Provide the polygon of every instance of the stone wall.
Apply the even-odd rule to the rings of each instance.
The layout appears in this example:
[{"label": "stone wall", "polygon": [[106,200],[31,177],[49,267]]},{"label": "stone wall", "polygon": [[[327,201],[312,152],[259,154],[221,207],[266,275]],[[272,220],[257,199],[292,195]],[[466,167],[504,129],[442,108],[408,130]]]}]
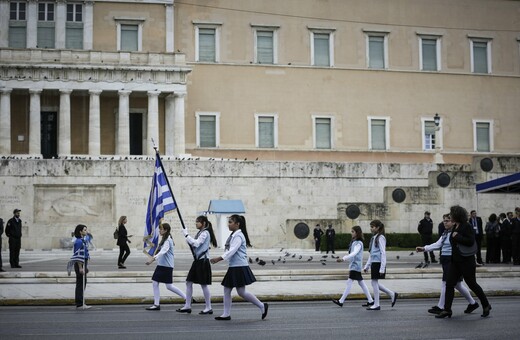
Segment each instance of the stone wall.
[{"label": "stone wall", "polygon": [[[257,248],[312,248],[312,230],[317,222],[324,226],[332,224],[338,232],[349,232],[351,225],[359,224],[367,234],[369,221],[376,218],[384,221],[388,232],[414,232],[425,210],[430,210],[436,226],[451,205],[460,204],[469,209],[476,209],[485,221],[492,212],[508,211],[520,205],[520,195],[504,194],[482,194],[477,198],[474,184],[519,171],[520,157],[493,158],[494,168],[490,173],[480,170],[478,159],[469,165],[425,164],[271,162],[222,160],[165,159],[163,162],[185,223],[191,231],[195,231],[194,220],[197,215],[206,210],[211,199],[239,199],[244,202],[251,241]],[[0,170],[0,216],[7,222],[14,208],[20,208],[24,235],[22,242],[22,249],[39,249],[60,248],[60,239],[69,237],[77,223],[86,224],[94,236],[94,243],[99,248],[116,248],[112,234],[120,215],[127,215],[129,233],[134,235],[131,247],[142,248],[141,240],[154,165],[154,159],[108,160],[76,159],[70,160],[2,159]],[[178,248],[186,248],[177,214],[172,212],[166,218],[174,227],[174,239]],[[294,229],[297,223],[303,223],[309,227],[309,235],[302,240],[295,236]],[[356,206],[360,215],[353,219],[348,217],[345,209],[350,206]],[[393,199],[394,189],[401,189],[405,197],[400,204]],[[449,177],[449,186],[443,187],[438,184],[439,173]],[[3,247],[7,247],[6,237],[3,237]]]}]

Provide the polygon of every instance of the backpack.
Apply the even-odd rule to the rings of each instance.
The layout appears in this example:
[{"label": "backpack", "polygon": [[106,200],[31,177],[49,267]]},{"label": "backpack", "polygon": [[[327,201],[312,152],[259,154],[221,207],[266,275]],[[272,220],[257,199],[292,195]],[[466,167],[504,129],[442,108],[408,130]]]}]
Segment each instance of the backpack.
[{"label": "backpack", "polygon": [[113,234],[114,239],[118,239],[119,233],[118,228],[116,228]]}]

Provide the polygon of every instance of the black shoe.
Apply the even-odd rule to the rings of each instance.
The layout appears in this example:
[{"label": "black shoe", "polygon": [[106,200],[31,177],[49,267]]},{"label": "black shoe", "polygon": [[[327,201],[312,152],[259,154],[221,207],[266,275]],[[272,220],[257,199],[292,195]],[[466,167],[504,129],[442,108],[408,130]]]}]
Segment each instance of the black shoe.
[{"label": "black shoe", "polygon": [[479,304],[476,302],[473,304],[469,304],[464,312],[464,313],[469,314],[471,313],[478,308],[479,308]]},{"label": "black shoe", "polygon": [[430,262],[433,263],[438,263],[438,261],[434,259]]},{"label": "black shoe", "polygon": [[160,306],[158,305],[152,305],[154,306],[147,307],[146,310],[153,311],[160,311]]},{"label": "black shoe", "polygon": [[198,313],[201,315],[205,315],[209,314],[212,315],[213,313],[212,309],[211,309],[207,311],[202,311]]},{"label": "black shoe", "polygon": [[180,309],[176,309],[176,312],[182,313],[186,313],[191,314],[192,310],[190,309],[192,308],[186,309],[178,308]]},{"label": "black shoe", "polygon": [[125,269],[127,268],[123,265],[119,265],[118,268],[119,269]]},{"label": "black shoe", "polygon": [[15,268],[22,268],[22,266],[18,265],[16,265]]},{"label": "black shoe", "polygon": [[264,312],[262,314],[261,318],[263,321],[266,317],[268,313],[268,309],[269,307],[268,303],[264,303]]},{"label": "black shoe", "polygon": [[6,271],[1,268],[0,269],[0,272],[4,272]]},{"label": "black shoe", "polygon": [[378,311],[380,310],[380,306],[376,307],[372,307],[366,308],[366,310],[373,311]]},{"label": "black shoe", "polygon": [[428,313],[435,314],[437,315],[441,313],[442,311],[442,309],[437,306],[433,306],[432,308],[428,309]]},{"label": "black shoe", "polygon": [[391,307],[395,307],[394,306],[396,302],[398,297],[398,293],[396,291],[394,294],[394,297],[391,304]]},{"label": "black shoe", "polygon": [[231,320],[231,317],[229,316],[225,317],[219,316],[218,316],[214,318],[216,319],[214,320],[220,320],[218,321],[226,320],[224,321]]},{"label": "black shoe", "polygon": [[452,314],[452,312],[450,311],[442,310],[439,314],[434,317],[437,318],[444,318],[446,317],[451,318]]},{"label": "black shoe", "polygon": [[375,303],[373,302],[368,302],[368,301],[364,304],[362,304],[362,307],[369,307],[373,305]]},{"label": "black shoe", "polygon": [[492,306],[488,304],[488,306],[484,307],[483,310],[483,315],[482,313],[481,317],[488,317],[490,313],[491,307]]},{"label": "black shoe", "polygon": [[332,302],[337,305],[341,307],[343,307],[343,303],[339,302],[339,300],[333,299]]}]

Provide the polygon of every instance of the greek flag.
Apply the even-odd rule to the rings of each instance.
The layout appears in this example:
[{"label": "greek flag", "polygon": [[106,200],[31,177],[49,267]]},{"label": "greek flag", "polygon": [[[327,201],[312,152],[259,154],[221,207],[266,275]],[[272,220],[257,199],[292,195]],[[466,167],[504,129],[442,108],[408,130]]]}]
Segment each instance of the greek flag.
[{"label": "greek flag", "polygon": [[146,216],[145,237],[145,242],[144,246],[145,250],[149,255],[153,255],[158,244],[159,236],[159,232],[158,228],[161,220],[164,216],[164,214],[177,208],[173,195],[169,187],[166,175],[163,171],[163,169],[159,154],[157,152],[156,156],[155,169],[148,204]]}]

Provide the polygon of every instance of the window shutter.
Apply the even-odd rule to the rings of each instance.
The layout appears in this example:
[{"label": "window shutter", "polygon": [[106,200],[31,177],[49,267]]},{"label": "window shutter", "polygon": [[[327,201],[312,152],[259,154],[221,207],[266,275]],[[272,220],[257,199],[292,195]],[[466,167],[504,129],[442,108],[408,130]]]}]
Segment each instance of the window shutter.
[{"label": "window shutter", "polygon": [[83,49],[83,24],[77,24],[67,23],[66,32],[66,48],[69,49]]},{"label": "window shutter", "polygon": [[12,48],[26,48],[26,27],[25,25],[21,26],[16,26],[10,25],[9,30],[9,47]]},{"label": "window shutter", "polygon": [[425,137],[425,143],[424,143],[426,151],[427,150],[431,150],[435,148],[435,123],[432,121],[425,121],[425,129],[424,127],[425,134],[424,139]]},{"label": "window shutter", "polygon": [[216,147],[216,116],[199,116],[200,136],[200,147]]},{"label": "window shutter", "polygon": [[378,36],[369,36],[369,67],[372,68],[381,69],[385,67],[384,62],[384,37]]},{"label": "window shutter", "polygon": [[386,123],[385,120],[378,120],[376,119],[371,121],[371,127],[372,149],[375,150],[386,150],[386,137],[385,135],[386,131],[385,127]]},{"label": "window shutter", "polygon": [[314,62],[315,66],[330,66],[329,43],[329,38],[330,38],[329,34],[320,34],[314,33]]},{"label": "window shutter", "polygon": [[259,143],[259,147],[266,148],[274,148],[274,117],[259,117],[258,119]]},{"label": "window shutter", "polygon": [[476,126],[477,151],[482,152],[489,152],[490,150],[490,130],[489,123],[477,123]]},{"label": "window shutter", "polygon": [[48,22],[41,22],[38,24],[37,35],[37,48],[55,48],[55,32],[54,23]]},{"label": "window shutter", "polygon": [[257,31],[257,49],[258,57],[257,55],[258,63],[263,64],[274,64],[273,51],[273,31]]},{"label": "window shutter", "polygon": [[474,66],[474,72],[477,73],[488,73],[487,56],[487,43],[485,42],[473,42],[473,46]]},{"label": "window shutter", "polygon": [[199,30],[199,61],[214,62],[216,61],[215,29],[201,28]]},{"label": "window shutter", "polygon": [[120,28],[121,32],[121,50],[126,51],[137,51],[138,49],[138,26],[136,25],[128,25],[122,24]]},{"label": "window shutter", "polygon": [[316,118],[315,122],[316,126],[316,148],[321,149],[331,149],[331,124],[329,118]]},{"label": "window shutter", "polygon": [[437,71],[437,41],[434,39],[422,39],[422,52],[423,70],[430,71]]}]

